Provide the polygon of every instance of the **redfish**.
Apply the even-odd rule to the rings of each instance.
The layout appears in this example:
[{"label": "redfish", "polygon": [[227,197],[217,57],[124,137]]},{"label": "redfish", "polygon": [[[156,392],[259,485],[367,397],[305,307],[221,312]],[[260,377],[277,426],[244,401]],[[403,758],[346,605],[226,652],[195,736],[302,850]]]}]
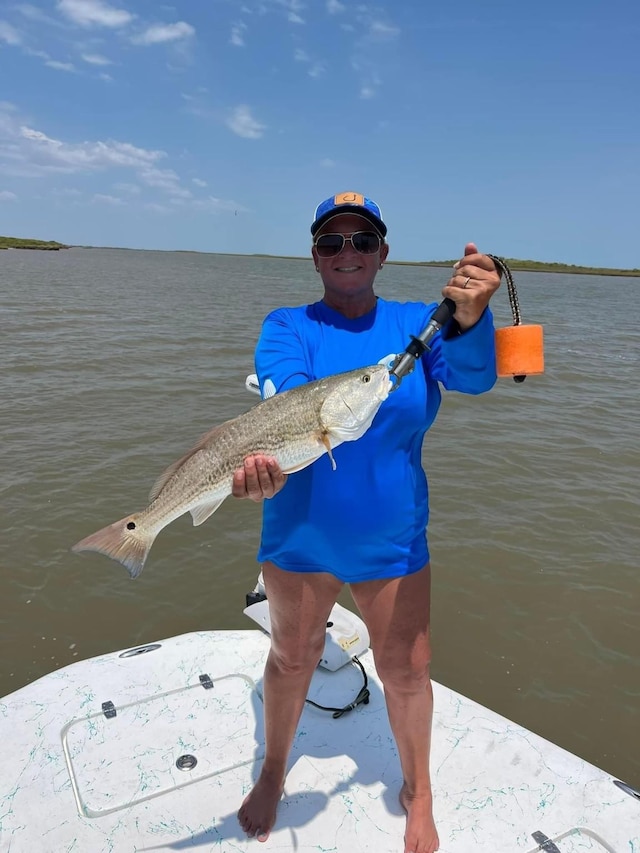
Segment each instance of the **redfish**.
[{"label": "redfish", "polygon": [[290,474],[305,468],[327,452],[335,469],[331,449],[344,442],[357,440],[367,431],[390,390],[389,371],[384,365],[374,365],[307,383],[265,399],[246,412],[211,429],[183,456],[171,465],[159,478],[151,491],[147,508],[124,518],[88,536],[73,546],[72,551],[95,551],[120,562],[134,579],[141,573],[153,542],[162,529],[186,512],[191,512],[194,525],[199,525],[212,515],[231,492],[234,472],[243,467],[245,457],[259,454],[275,458],[284,472]]}]

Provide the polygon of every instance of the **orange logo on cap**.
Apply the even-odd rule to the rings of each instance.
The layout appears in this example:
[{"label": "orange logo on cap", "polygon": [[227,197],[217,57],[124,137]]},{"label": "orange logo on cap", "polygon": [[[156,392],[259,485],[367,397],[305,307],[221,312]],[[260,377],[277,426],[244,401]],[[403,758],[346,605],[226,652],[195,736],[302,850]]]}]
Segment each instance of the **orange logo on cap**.
[{"label": "orange logo on cap", "polygon": [[347,204],[364,206],[364,196],[361,194],[353,192],[345,192],[337,195],[334,198],[335,205]]}]

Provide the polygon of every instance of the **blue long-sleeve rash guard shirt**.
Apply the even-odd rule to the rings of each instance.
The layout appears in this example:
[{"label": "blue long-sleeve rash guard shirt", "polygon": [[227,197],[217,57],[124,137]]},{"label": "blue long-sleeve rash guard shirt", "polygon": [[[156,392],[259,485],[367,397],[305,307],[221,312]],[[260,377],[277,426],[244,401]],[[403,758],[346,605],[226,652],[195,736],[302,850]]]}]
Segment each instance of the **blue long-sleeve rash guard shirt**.
[{"label": "blue long-sleeve rash guard shirt", "polygon": [[[333,449],[336,471],[325,454],[308,467],[291,475],[281,492],[263,503],[263,523],[258,561],[271,561],[282,569],[297,572],[328,572],[347,583],[406,575],[419,570],[429,559],[426,531],[429,511],[427,479],[421,464],[422,438],[435,419],[441,400],[440,384],[446,389],[477,395],[492,388],[496,380],[493,316],[487,308],[476,325],[461,334],[449,334],[447,326],[432,339],[429,349],[412,372],[382,404],[368,431],[357,441],[344,443]],[[376,306],[364,316],[350,320],[320,301],[306,306],[278,309],[265,317],[254,360],[263,397],[330,375],[378,363],[390,353],[402,352],[412,336],[424,330],[437,304],[401,303],[378,298]]]}]

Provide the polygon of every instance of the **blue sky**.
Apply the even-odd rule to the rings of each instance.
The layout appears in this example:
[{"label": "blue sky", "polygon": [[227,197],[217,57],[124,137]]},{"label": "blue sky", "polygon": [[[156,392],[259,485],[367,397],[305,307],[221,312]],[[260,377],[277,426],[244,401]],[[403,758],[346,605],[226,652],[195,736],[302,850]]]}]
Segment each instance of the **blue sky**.
[{"label": "blue sky", "polygon": [[149,0],[53,0],[27,3],[2,0],[0,7],[0,234],[53,239],[71,243],[146,248],[303,255],[310,250],[309,224],[315,204],[334,193],[354,189],[378,201],[389,227],[390,259],[421,260],[458,257],[467,241],[504,256],[618,267],[640,267],[640,3],[636,0],[541,0],[537,2],[392,0],[376,3],[341,0],[184,0],[166,4]]}]

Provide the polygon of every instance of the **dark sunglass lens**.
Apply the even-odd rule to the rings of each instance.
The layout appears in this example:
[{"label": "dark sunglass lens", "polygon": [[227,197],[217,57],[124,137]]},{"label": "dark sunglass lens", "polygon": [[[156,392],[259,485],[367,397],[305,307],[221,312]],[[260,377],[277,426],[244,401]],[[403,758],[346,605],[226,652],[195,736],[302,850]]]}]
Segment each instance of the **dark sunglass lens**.
[{"label": "dark sunglass lens", "polygon": [[352,242],[355,249],[362,254],[371,254],[376,252],[380,247],[380,237],[374,232],[358,232],[353,235]]},{"label": "dark sunglass lens", "polygon": [[331,257],[337,255],[342,249],[344,245],[344,238],[339,234],[326,234],[328,235],[323,235],[318,238],[315,245],[319,256],[324,257]]}]

